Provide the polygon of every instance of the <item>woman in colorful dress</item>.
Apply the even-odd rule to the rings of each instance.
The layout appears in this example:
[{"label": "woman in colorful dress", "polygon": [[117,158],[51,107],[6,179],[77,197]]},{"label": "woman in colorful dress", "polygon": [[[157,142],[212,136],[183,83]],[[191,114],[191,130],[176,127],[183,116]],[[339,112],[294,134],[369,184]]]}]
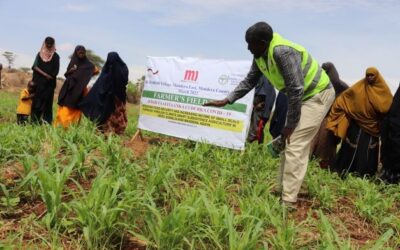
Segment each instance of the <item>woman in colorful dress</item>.
[{"label": "woman in colorful dress", "polygon": [[123,134],[127,125],[126,104],[126,87],[128,83],[128,77],[129,73],[128,68],[124,62],[116,52],[110,52],[99,77],[91,89],[86,97],[85,96],[79,106],[86,117],[95,122],[96,122],[100,130],[106,133],[112,132],[118,134]]},{"label": "woman in colorful dress", "polygon": [[75,124],[79,122],[81,117],[81,112],[78,106],[84,96],[88,92],[86,87],[92,77],[96,71],[94,64],[86,57],[86,51],[85,47],[78,45],[75,49],[70,62],[67,68],[67,72],[65,74],[66,79],[60,91],[58,99],[58,109],[56,119],[54,124],[63,126],[65,128],[69,127],[71,124]]}]

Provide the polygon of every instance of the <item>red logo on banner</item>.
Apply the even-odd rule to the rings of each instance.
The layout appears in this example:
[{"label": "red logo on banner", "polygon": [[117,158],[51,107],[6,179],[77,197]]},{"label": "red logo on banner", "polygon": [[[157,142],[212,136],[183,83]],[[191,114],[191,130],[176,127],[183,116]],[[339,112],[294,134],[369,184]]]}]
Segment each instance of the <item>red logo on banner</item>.
[{"label": "red logo on banner", "polygon": [[186,70],[185,73],[184,77],[184,81],[193,81],[193,82],[197,81],[198,77],[198,73],[200,72],[193,70]]}]

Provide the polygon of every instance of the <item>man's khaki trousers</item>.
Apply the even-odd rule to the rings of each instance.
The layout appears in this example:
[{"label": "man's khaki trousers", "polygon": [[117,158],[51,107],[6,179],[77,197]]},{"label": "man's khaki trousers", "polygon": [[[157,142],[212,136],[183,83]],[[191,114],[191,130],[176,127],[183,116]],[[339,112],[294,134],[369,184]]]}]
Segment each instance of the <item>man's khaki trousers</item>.
[{"label": "man's khaki trousers", "polygon": [[298,124],[290,138],[290,144],[286,143],[286,147],[281,156],[281,162],[280,173],[278,179],[282,193],[282,200],[289,202],[296,202],[299,191],[306,173],[309,160],[309,153],[312,140],[318,131],[318,130],[323,119],[329,110],[335,98],[334,88],[332,87],[319,93],[303,103],[301,109],[301,116]]}]

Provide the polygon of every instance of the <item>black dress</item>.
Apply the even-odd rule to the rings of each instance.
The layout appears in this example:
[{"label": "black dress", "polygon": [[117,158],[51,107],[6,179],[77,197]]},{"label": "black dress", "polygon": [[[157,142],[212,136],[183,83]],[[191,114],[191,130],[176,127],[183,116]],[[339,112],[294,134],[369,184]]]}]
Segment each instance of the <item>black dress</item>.
[{"label": "black dress", "polygon": [[[39,123],[43,120],[51,125],[53,118],[53,104],[54,92],[56,85],[56,79],[59,72],[60,63],[59,62],[60,59],[58,54],[55,52],[52,58],[49,62],[44,62],[38,54],[37,55],[34,64],[32,68],[33,72],[33,81],[36,85],[35,95],[32,101],[31,118],[33,122],[39,122]],[[34,69],[36,66],[46,73],[53,77],[53,79],[48,79]]]},{"label": "black dress", "polygon": [[87,96],[83,98],[78,108],[83,112],[83,114],[91,120],[96,122],[100,125],[104,124],[116,109],[116,103],[123,103],[124,106],[126,102],[126,86],[128,82],[129,71],[127,66],[116,52],[110,52],[104,65],[101,74],[90,90]]},{"label": "black dress", "polygon": [[388,114],[383,123],[382,130],[382,148],[381,157],[383,165],[383,169],[381,178],[387,183],[396,184],[400,183],[400,86],[396,92],[390,109]]},{"label": "black dress", "polygon": [[[94,72],[95,67],[93,63],[91,63],[87,57],[80,59],[77,55],[77,51],[85,48],[82,46],[77,46],[69,64],[67,68],[67,72],[64,74],[66,79],[60,91],[58,99],[58,106],[64,106],[69,108],[78,109],[78,103],[82,100],[86,87],[90,80]],[[70,71],[72,67],[76,67],[76,71]]]},{"label": "black dress", "polygon": [[362,130],[358,124],[353,120],[352,120],[349,127],[347,131],[346,139],[343,141],[336,160],[334,164],[334,170],[340,173],[343,177],[348,173],[352,173],[362,177],[375,175],[377,170],[379,153],[379,138],[371,135]]}]

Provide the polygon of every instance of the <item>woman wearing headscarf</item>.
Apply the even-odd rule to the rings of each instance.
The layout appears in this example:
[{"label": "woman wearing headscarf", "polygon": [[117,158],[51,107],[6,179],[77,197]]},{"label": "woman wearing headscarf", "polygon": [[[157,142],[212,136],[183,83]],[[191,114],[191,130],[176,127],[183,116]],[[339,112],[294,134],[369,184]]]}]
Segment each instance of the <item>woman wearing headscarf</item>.
[{"label": "woman wearing headscarf", "polygon": [[43,119],[47,123],[51,124],[53,119],[53,113],[52,108],[53,104],[54,92],[56,85],[56,79],[59,72],[60,60],[59,56],[56,52],[55,40],[51,37],[46,37],[32,67],[33,73],[33,81],[36,85],[36,92],[35,96],[32,101],[31,118],[32,122],[36,122],[41,123]]},{"label": "woman wearing headscarf", "polygon": [[[336,153],[337,145],[340,141],[337,137],[333,135],[332,131],[331,131],[326,128],[328,113],[327,116],[322,122],[319,130],[313,140],[310,153],[311,152],[312,156],[318,160],[320,168],[328,168],[332,166],[334,162],[336,157]],[[325,71],[329,77],[332,84],[334,88],[336,98],[344,91],[350,87],[344,82],[340,79],[339,74],[334,64],[330,62],[325,62],[321,66]]]},{"label": "woman wearing headscarf", "polygon": [[380,128],[380,124],[391,106],[393,97],[385,81],[376,68],[371,67],[366,70],[366,76],[344,92],[335,100],[328,117],[327,126],[336,136],[342,138],[342,144],[334,165],[334,170],[338,171],[343,176],[349,172],[362,176],[371,176],[376,173],[378,164]]},{"label": "woman wearing headscarf", "polygon": [[387,116],[383,122],[382,131],[382,145],[381,158],[383,166],[382,171],[381,179],[390,184],[396,184],[400,183],[400,85],[397,90],[393,99],[393,102]]},{"label": "woman wearing headscarf", "polygon": [[85,96],[79,106],[79,107],[86,117],[93,121],[95,121],[103,132],[113,132],[117,134],[121,134],[124,132],[127,125],[126,104],[126,86],[128,83],[128,76],[129,74],[128,67],[116,52],[110,52],[99,77],[91,89],[86,97]]},{"label": "woman wearing headscarf", "polygon": [[70,62],[67,68],[65,75],[66,79],[60,91],[58,99],[58,105],[59,105],[55,122],[54,125],[61,125],[65,128],[74,123],[79,123],[81,115],[81,111],[79,110],[78,105],[82,99],[87,89],[86,87],[95,71],[95,67],[93,63],[86,57],[86,50],[82,45],[78,45],[75,49]]}]

